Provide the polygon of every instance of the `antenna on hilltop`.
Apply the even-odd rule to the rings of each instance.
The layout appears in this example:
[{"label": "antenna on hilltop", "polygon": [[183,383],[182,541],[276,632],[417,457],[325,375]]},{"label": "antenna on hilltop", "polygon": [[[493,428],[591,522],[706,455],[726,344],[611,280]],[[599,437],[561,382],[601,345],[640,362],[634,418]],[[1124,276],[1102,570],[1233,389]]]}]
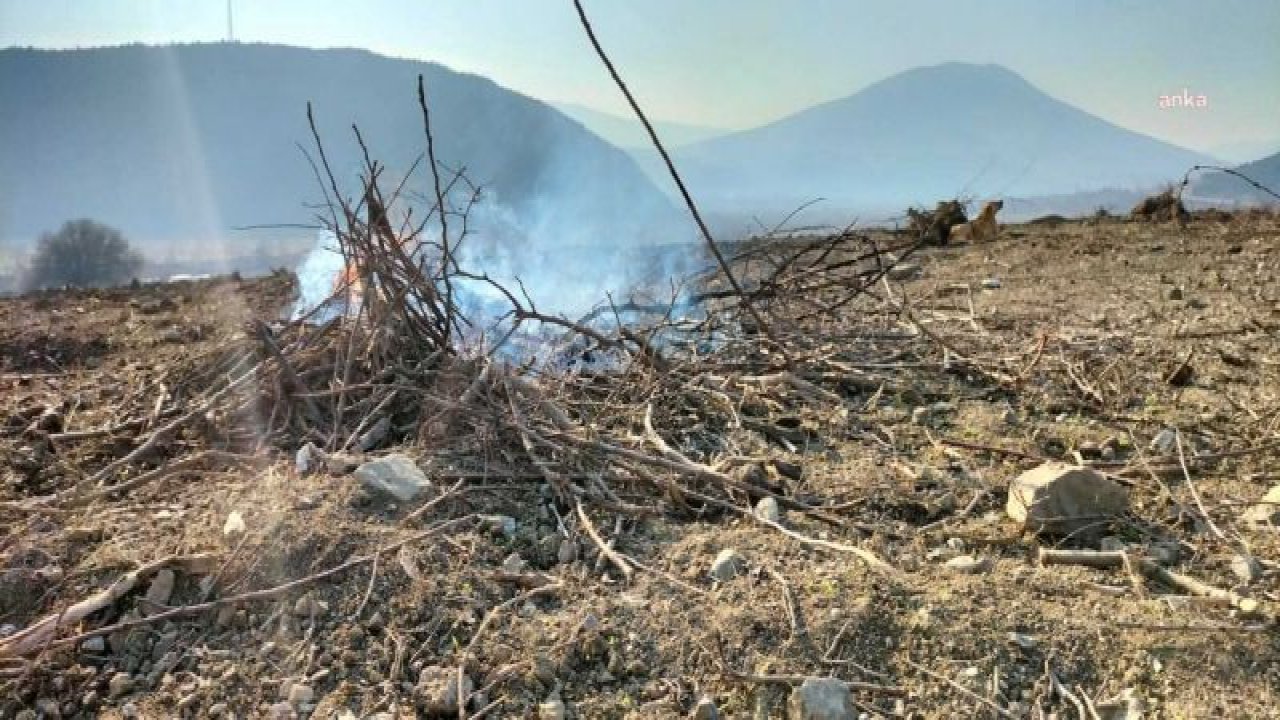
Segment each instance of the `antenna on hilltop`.
[{"label": "antenna on hilltop", "polygon": [[227,0],[227,42],[235,42],[233,21],[232,0]]}]

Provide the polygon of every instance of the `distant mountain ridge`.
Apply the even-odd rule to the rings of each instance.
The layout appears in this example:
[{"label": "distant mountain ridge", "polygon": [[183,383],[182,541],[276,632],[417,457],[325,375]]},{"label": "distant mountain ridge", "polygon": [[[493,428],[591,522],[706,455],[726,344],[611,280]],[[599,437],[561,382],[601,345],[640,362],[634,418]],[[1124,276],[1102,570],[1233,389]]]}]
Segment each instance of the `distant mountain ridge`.
[{"label": "distant mountain ridge", "polygon": [[[640,121],[633,116],[621,116],[574,103],[556,103],[555,107],[570,117],[580,122],[589,130],[618,147],[625,149],[648,149],[651,145],[651,140]],[[707,126],[650,119],[665,146],[676,147],[728,134],[728,130]]]},{"label": "distant mountain ridge", "polygon": [[[1280,204],[1280,200],[1260,190],[1238,177],[1223,172],[1212,172],[1194,179],[1191,184],[1192,195],[1199,203],[1211,202],[1217,204]],[[1280,195],[1280,152],[1273,154],[1234,168],[1239,173]]]},{"label": "distant mountain ridge", "polygon": [[[675,151],[676,162],[698,200],[716,213],[748,206],[756,212],[782,214],[816,197],[827,198],[821,206],[829,213],[855,212],[869,208],[899,208],[914,202],[931,203],[940,197],[1011,195],[1023,197],[1065,195],[1104,188],[1147,187],[1178,179],[1193,164],[1212,161],[1205,155],[1126,130],[1043,93],[1014,72],[1000,66],[951,63],[908,70],[875,83],[850,96],[812,107],[767,125],[689,145]],[[654,158],[641,156],[647,171],[654,172]]]},{"label": "distant mountain ridge", "polygon": [[[51,51],[24,49],[0,50],[0,232],[0,241],[27,241],[73,217],[88,216],[119,227],[129,238],[157,244],[220,239],[255,241],[255,236],[231,233],[232,227],[269,223],[311,223],[325,194],[300,146],[318,162],[305,115],[311,101],[328,157],[345,195],[356,195],[361,156],[351,128],[358,123],[373,158],[389,165],[388,179],[406,171],[426,146],[416,91],[417,74],[425,74],[437,152],[442,164],[463,168],[522,225],[537,226],[544,234],[579,243],[607,234],[592,221],[598,219],[613,239],[628,232],[627,221],[667,241],[660,229],[682,217],[628,156],[545,103],[504,88],[484,78],[455,72],[439,65],[379,56],[367,51],[234,43]],[[407,189],[428,196],[429,172],[422,164]]]}]

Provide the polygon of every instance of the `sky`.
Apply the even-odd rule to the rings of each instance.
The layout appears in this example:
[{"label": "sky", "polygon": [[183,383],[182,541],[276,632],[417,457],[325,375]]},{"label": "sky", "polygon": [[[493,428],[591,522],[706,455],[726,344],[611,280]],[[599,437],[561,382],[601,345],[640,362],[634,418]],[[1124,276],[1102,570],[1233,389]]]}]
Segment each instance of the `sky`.
[{"label": "sky", "polygon": [[[751,128],[824,101],[842,97],[897,72],[917,66],[960,61],[1003,64],[1048,93],[1123,126],[1197,150],[1235,154],[1238,161],[1280,145],[1280,0],[763,0],[583,0],[600,39],[646,110],[659,119],[731,129]],[[623,115],[627,108],[586,42],[570,0],[239,0],[233,7],[235,39],[245,42],[268,42],[315,47],[359,47],[389,55],[433,61],[489,77],[503,85],[550,102],[572,102]],[[0,46],[83,47],[130,43],[209,42],[227,38],[227,0],[0,0]],[[1206,96],[1205,108],[1159,108],[1159,96],[1183,93]]]}]

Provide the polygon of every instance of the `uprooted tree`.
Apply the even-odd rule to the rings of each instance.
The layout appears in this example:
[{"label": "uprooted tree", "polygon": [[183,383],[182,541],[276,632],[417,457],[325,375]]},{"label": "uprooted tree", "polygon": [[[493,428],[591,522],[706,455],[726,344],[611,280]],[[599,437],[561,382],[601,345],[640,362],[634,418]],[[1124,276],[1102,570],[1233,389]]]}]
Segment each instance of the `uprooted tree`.
[{"label": "uprooted tree", "polygon": [[123,284],[136,277],[144,262],[142,255],[134,250],[118,230],[90,219],[84,218],[66,222],[57,232],[43,234],[39,240],[26,277],[26,288],[30,290],[56,286],[99,287]]}]

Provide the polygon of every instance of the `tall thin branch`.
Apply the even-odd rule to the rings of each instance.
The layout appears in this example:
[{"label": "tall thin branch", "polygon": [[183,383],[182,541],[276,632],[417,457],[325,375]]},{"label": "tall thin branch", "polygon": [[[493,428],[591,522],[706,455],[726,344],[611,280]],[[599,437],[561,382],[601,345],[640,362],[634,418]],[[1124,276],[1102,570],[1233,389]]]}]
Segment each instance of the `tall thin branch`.
[{"label": "tall thin branch", "polygon": [[616,84],[643,125],[650,139],[659,153],[679,190],[709,249],[741,303],[754,320],[759,328],[783,354],[789,366],[790,358],[784,346],[773,336],[769,326],[758,312],[733,274],[731,268],[721,252],[667,151],[661,142],[654,128],[628,88],[604,50],[596,36],[580,0],[573,0],[579,19],[595,51]]}]

